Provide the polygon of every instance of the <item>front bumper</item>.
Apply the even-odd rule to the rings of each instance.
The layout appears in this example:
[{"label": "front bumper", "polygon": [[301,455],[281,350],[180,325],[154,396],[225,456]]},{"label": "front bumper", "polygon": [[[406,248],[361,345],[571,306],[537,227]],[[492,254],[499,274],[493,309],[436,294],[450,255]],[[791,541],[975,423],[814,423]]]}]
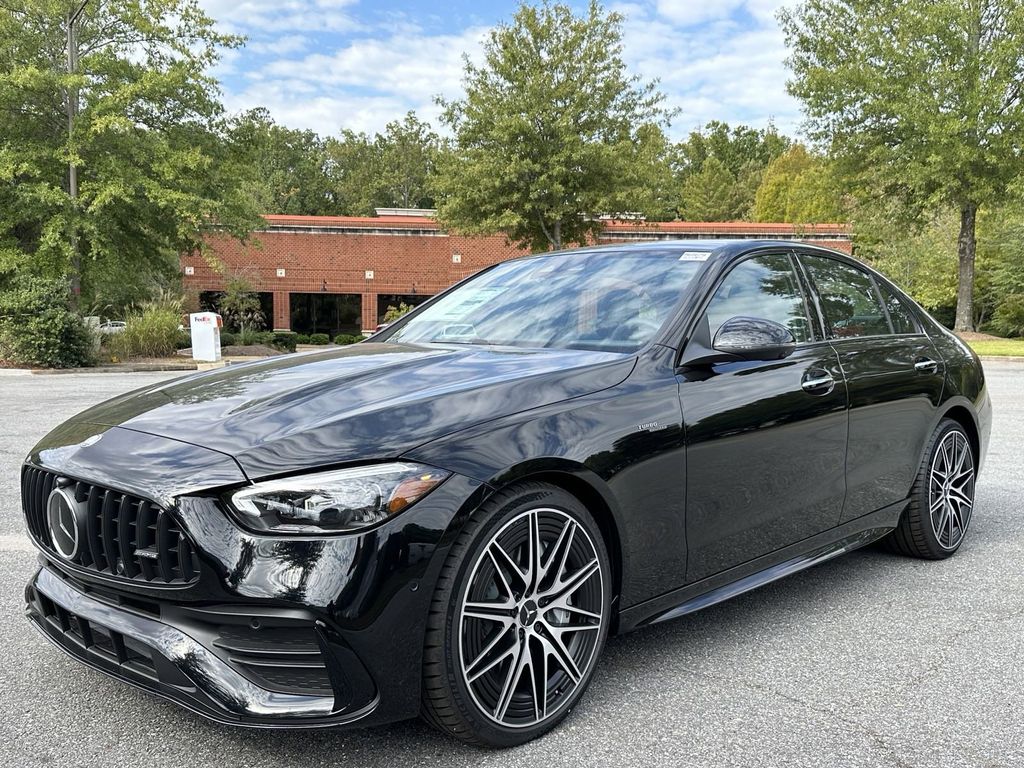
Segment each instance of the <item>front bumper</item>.
[{"label": "front bumper", "polygon": [[39,540],[42,567],[26,588],[27,616],[43,635],[68,655],[100,671],[171,700],[220,723],[260,727],[304,728],[356,724],[367,726],[415,717],[419,712],[423,638],[433,587],[460,524],[489,490],[476,481],[454,475],[429,496],[385,524],[360,535],[317,538],[261,536],[244,531],[231,522],[214,497],[182,496],[174,500],[173,515],[193,542],[199,574],[189,583],[158,584],[100,573],[60,559]]},{"label": "front bumper", "polygon": [[305,726],[353,722],[371,712],[377,702],[375,697],[357,711],[345,710],[352,693],[344,683],[332,694],[301,694],[267,690],[243,675],[238,666],[180,627],[159,618],[91,596],[46,567],[40,570],[26,589],[29,617],[40,632],[64,652],[90,666],[172,700],[217,721],[234,724],[286,726],[290,724]]}]

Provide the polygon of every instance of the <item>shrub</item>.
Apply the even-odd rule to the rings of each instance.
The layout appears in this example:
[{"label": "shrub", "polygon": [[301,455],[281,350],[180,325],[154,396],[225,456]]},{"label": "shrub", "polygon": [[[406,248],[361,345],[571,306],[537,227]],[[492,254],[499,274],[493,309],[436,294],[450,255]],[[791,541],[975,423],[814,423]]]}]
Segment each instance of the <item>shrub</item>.
[{"label": "shrub", "polygon": [[67,283],[60,279],[48,279],[24,276],[16,279],[10,289],[0,292],[0,359],[19,365],[64,368],[79,367],[93,364],[94,336],[78,316],[69,309]]},{"label": "shrub", "polygon": [[249,328],[247,328],[236,335],[237,343],[244,346],[256,345],[273,346],[275,339],[275,333],[270,331],[259,331]]},{"label": "shrub", "polygon": [[995,310],[992,322],[993,328],[1002,335],[1013,337],[1024,335],[1024,294],[1011,294],[1004,299]]},{"label": "shrub", "polygon": [[220,342],[222,347],[232,346],[236,345],[237,341],[236,334],[228,331],[222,331],[220,334]]},{"label": "shrub", "polygon": [[338,345],[348,345],[362,341],[365,337],[361,335],[339,334],[334,338],[334,343]]},{"label": "shrub", "polygon": [[112,338],[109,345],[112,352],[122,359],[134,357],[164,357],[173,355],[182,336],[180,328],[182,301],[179,297],[164,296],[159,299],[144,303],[126,317],[126,329]]},{"label": "shrub", "polygon": [[308,334],[296,334],[296,343],[305,345],[310,343],[310,338]]},{"label": "shrub", "polygon": [[185,330],[179,330],[179,336],[176,343],[176,348],[179,350],[190,348],[192,345],[191,335],[189,331]]},{"label": "shrub", "polygon": [[255,330],[263,326],[265,322],[258,295],[254,291],[249,279],[245,274],[240,273],[227,276],[225,289],[218,302],[218,308],[226,323],[244,334],[248,330]]},{"label": "shrub", "polygon": [[330,343],[330,338],[328,334],[322,333],[314,333],[309,336],[309,343],[313,345],[326,345]]},{"label": "shrub", "polygon": [[297,334],[289,332],[275,332],[273,335],[272,346],[277,349],[287,352],[292,352],[296,351],[297,341]]},{"label": "shrub", "polygon": [[398,306],[391,305],[387,306],[383,319],[383,324],[388,324],[400,318],[415,308],[401,301]]}]

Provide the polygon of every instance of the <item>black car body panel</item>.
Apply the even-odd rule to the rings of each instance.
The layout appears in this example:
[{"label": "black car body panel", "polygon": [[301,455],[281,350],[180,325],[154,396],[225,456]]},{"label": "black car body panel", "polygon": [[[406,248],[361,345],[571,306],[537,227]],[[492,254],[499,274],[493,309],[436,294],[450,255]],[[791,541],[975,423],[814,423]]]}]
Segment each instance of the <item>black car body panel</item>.
[{"label": "black car body panel", "polygon": [[[406,321],[401,319],[369,341],[347,349],[286,356],[148,387],[91,408],[48,434],[26,459],[23,500],[42,568],[27,589],[30,618],[51,641],[84,662],[184,705],[222,723],[285,727],[375,723],[415,716],[419,708],[424,628],[435,584],[450,547],[470,514],[491,494],[521,479],[543,479],[579,497],[598,520],[613,561],[615,619],[620,630],[680,615],[870,542],[897,525],[928,437],[945,414],[959,419],[973,438],[980,466],[987,444],[992,414],[980,363],[967,347],[904,297],[920,326],[917,333],[850,339],[826,338],[824,314],[812,320],[812,338],[782,360],[732,360],[697,368],[682,364],[683,352],[710,297],[736,263],[761,253],[855,261],[830,251],[785,242],[679,243],[679,251],[705,251],[706,261],[652,341],[631,354],[581,349],[531,350],[451,344],[398,344],[387,341]],[[429,495],[380,525],[353,534],[312,536],[256,534],[238,523],[225,494],[269,477],[397,460],[418,462],[452,474]],[[91,517],[88,552],[70,560],[55,553],[40,506],[57,486],[70,488]],[[827,377],[828,386],[807,390],[809,377]],[[172,559],[182,567],[157,580]]]},{"label": "black car body panel", "polygon": [[429,347],[365,343],[338,350],[291,355],[219,370],[135,392],[96,406],[79,417],[87,421],[170,437],[234,456],[251,480],[350,461],[392,456],[434,437],[532,407],[565,400],[618,384],[629,374],[634,362],[619,355],[579,350],[535,351],[467,346]]}]

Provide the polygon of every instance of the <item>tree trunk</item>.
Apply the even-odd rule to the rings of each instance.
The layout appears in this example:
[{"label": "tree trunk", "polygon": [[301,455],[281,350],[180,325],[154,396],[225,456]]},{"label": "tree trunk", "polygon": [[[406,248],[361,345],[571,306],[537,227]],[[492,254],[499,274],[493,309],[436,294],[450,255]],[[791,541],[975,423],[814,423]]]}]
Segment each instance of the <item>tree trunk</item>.
[{"label": "tree trunk", "polygon": [[[75,160],[73,156],[69,162],[68,173],[69,213],[68,225],[71,254],[69,269],[70,299],[71,306],[76,312],[80,309],[81,279],[81,260],[77,218],[78,214],[78,169]],[[88,0],[84,0],[76,12],[69,15],[67,25],[67,70],[70,75],[76,74],[78,69],[78,43],[76,25],[77,19],[84,9]],[[74,126],[79,107],[79,94],[77,86],[70,84],[67,90],[66,108],[69,150],[74,154]]]},{"label": "tree trunk", "polygon": [[957,303],[955,323],[955,331],[973,331],[973,298],[976,244],[976,227],[977,205],[973,203],[964,203],[961,208],[961,221],[958,242],[958,252],[959,270]]},{"label": "tree trunk", "polygon": [[561,229],[561,220],[556,220],[553,225],[551,242],[554,250],[560,250],[562,246]]}]

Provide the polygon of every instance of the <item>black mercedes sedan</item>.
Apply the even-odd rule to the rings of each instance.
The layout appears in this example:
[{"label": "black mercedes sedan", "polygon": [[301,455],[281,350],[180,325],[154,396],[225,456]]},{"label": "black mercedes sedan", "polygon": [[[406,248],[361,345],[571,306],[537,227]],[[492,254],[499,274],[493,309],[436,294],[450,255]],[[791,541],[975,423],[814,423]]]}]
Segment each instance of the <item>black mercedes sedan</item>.
[{"label": "black mercedes sedan", "polygon": [[23,508],[41,563],[26,590],[28,616],[46,639],[83,663],[222,723],[266,727],[366,726],[421,715],[442,731],[476,744],[507,747],[537,737],[563,719],[587,689],[607,636],[691,612],[880,539],[897,553],[925,559],[948,558],[960,547],[973,515],[975,484],[990,435],[991,407],[978,357],[884,277],[843,254],[790,242],[665,241],[543,254],[500,263],[449,289],[366,341],[351,347],[289,355],[161,383],[95,406],[50,432],[27,457],[22,474]]}]

